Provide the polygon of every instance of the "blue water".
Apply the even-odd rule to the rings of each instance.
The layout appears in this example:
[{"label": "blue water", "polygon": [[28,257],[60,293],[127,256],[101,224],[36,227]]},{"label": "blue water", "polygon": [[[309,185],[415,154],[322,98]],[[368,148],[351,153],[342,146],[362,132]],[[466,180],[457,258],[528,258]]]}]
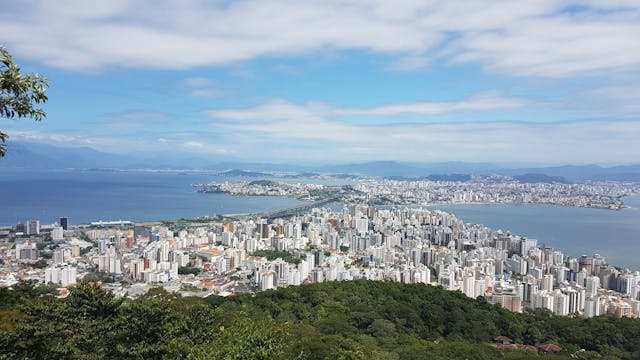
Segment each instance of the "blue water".
[{"label": "blue water", "polygon": [[640,196],[633,196],[623,199],[630,208],[617,211],[610,210],[541,205],[449,205],[432,207],[454,214],[463,221],[482,224],[495,230],[499,229],[537,239],[540,245],[544,244],[563,251],[565,255],[574,256],[600,254],[611,264],[640,271]]},{"label": "blue water", "polygon": [[[190,184],[214,181],[234,181],[247,179],[217,178],[210,174],[145,173],[141,172],[51,171],[9,171],[0,168],[0,226],[11,225],[31,219],[37,219],[46,224],[55,222],[62,216],[68,216],[71,223],[87,223],[93,221],[126,220],[135,221],[158,220],[221,214],[270,211],[290,207],[302,203],[295,199],[272,197],[236,197],[224,194],[200,194]],[[604,256],[610,264],[640,270],[640,197],[625,197],[625,202],[633,208],[618,211],[539,205],[452,205],[434,207],[454,214],[466,222],[480,223],[493,229],[500,229],[538,239],[539,243],[559,249],[571,256],[598,253]],[[305,182],[301,179],[289,179],[295,182]]]},{"label": "blue water", "polygon": [[289,207],[304,203],[296,199],[276,197],[236,197],[225,194],[210,194],[198,193],[191,184],[215,181],[231,181],[239,179],[217,178],[210,174],[193,174],[128,172],[68,171],[8,171],[0,168],[0,225],[11,225],[31,219],[38,219],[44,224],[56,222],[62,216],[68,216],[71,223],[87,223],[93,221],[127,220],[134,221],[159,220],[222,214],[269,211]]}]

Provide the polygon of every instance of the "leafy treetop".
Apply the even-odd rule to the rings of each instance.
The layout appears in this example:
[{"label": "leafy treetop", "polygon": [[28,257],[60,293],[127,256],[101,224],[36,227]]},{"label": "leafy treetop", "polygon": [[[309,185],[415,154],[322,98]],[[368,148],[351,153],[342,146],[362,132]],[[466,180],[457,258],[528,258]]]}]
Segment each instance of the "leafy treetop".
[{"label": "leafy treetop", "polygon": [[[36,121],[40,121],[46,116],[46,112],[42,108],[38,108],[36,104],[45,103],[48,99],[45,93],[48,86],[48,80],[37,74],[21,74],[20,69],[13,61],[12,57],[8,51],[2,46],[0,46],[0,118],[12,119],[19,118],[31,118]],[[4,157],[6,150],[6,141],[9,136],[0,129],[0,157]]]}]

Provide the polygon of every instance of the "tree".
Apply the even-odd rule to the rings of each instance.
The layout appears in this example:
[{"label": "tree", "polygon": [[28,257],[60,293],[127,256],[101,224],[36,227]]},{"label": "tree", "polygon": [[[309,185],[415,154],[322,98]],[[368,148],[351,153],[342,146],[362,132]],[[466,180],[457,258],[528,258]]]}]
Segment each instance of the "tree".
[{"label": "tree", "polygon": [[286,326],[270,321],[255,321],[255,319],[245,318],[237,318],[231,327],[226,328],[223,326],[219,328],[219,332],[213,341],[196,346],[192,348],[187,358],[191,360],[210,359],[238,360],[253,359],[260,360],[285,359],[286,350],[292,340],[291,334],[287,333]]},{"label": "tree", "polygon": [[191,274],[198,275],[201,271],[201,269],[194,267],[179,267],[178,270],[178,274],[182,275],[186,275]]},{"label": "tree", "polygon": [[[0,46],[0,118],[12,119],[19,118],[30,118],[36,121],[40,121],[46,116],[46,112],[42,109],[35,106],[48,100],[45,93],[48,86],[48,81],[37,74],[32,74],[24,75],[20,73],[20,68],[14,63],[10,54],[3,46]],[[6,150],[6,141],[9,136],[0,129],[0,157],[4,157]]]},{"label": "tree", "polygon": [[38,269],[43,269],[47,267],[47,262],[45,259],[41,259],[32,264],[32,267]]}]

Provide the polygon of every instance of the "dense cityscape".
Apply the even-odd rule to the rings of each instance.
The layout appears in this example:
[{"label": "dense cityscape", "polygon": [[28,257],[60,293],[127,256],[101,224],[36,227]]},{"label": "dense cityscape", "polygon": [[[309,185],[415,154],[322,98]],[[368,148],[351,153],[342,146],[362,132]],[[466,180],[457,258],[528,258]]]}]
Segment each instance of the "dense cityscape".
[{"label": "dense cityscape", "polygon": [[[430,284],[461,292],[471,298],[480,297],[515,312],[522,312],[524,308],[544,308],[560,315],[579,315],[587,318],[605,314],[627,317],[640,317],[640,272],[617,268],[598,254],[577,256],[541,246],[541,241],[464,222],[443,211],[401,206],[378,208],[370,204],[373,198],[400,199],[405,202],[544,202],[575,206],[620,207],[606,202],[637,191],[637,186],[630,184],[519,184],[500,182],[496,184],[379,180],[368,180],[349,187],[345,198],[351,202],[338,211],[327,208],[315,208],[292,217],[269,219],[260,215],[249,215],[142,223],[120,221],[73,225],[64,217],[55,225],[42,225],[36,220],[0,229],[1,251],[0,286],[10,286],[21,280],[34,279],[41,283],[59,286],[60,297],[68,293],[66,288],[83,280],[99,282],[119,296],[136,297],[157,286],[189,296],[227,296],[301,284],[362,279]],[[251,195],[262,194],[306,197],[313,192],[336,194],[335,190],[319,185],[285,185],[269,182],[218,185],[221,190]]]},{"label": "dense cityscape", "polygon": [[371,178],[359,179],[354,185],[334,186],[311,183],[293,183],[259,180],[248,182],[230,182],[199,184],[193,185],[202,192],[252,196],[283,196],[309,200],[333,199],[349,204],[370,203],[377,205],[418,205],[480,203],[511,204],[541,204],[610,209],[620,209],[625,207],[623,197],[640,193],[640,184],[631,182],[599,182],[577,183],[542,182],[522,182],[510,177],[495,175],[474,176],[464,181],[445,180],[441,181],[421,180],[402,180]]}]

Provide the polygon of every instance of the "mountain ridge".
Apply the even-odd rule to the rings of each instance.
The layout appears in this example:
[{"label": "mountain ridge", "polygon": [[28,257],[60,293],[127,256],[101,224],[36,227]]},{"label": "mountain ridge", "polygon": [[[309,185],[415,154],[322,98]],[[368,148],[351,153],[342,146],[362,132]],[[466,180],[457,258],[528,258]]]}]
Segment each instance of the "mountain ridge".
[{"label": "mountain ridge", "polygon": [[209,159],[194,155],[185,156],[172,154],[147,157],[140,155],[127,156],[98,151],[89,147],[64,147],[35,142],[9,141],[7,155],[0,159],[0,169],[66,169],[70,168],[87,169],[163,169],[186,170],[238,171],[264,173],[272,171],[281,172],[347,174],[376,177],[425,179],[454,174],[469,175],[491,175],[520,176],[528,174],[536,174],[547,177],[546,181],[572,181],[576,182],[589,181],[625,181],[640,182],[640,164],[617,165],[608,167],[594,164],[528,167],[524,166],[505,166],[484,162],[464,162],[458,161],[423,163],[386,160],[382,161],[367,161],[342,164],[307,165],[234,161],[224,158]]}]

